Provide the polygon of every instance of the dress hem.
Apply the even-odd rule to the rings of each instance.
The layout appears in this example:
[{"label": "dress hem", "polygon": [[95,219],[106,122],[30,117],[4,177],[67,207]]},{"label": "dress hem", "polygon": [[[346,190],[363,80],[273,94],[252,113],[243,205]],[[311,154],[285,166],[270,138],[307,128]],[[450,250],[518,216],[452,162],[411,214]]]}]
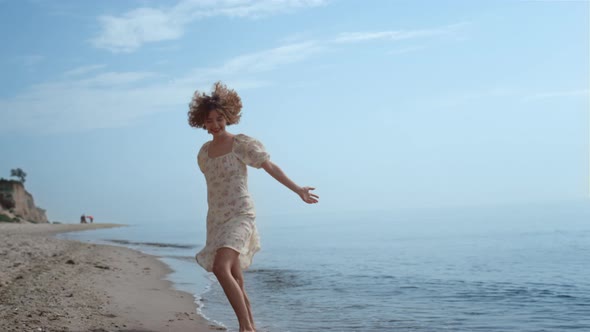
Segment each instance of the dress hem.
[{"label": "dress hem", "polygon": [[[238,253],[238,259],[240,263],[240,267],[243,271],[248,270],[251,265],[253,261],[253,258],[256,253],[260,251],[261,247],[257,246],[251,250],[251,255],[245,255],[239,250],[234,247],[227,245],[222,245],[211,251],[216,255],[218,250],[222,248],[228,248],[233,250]],[[203,249],[195,255],[195,259],[200,266],[204,268],[208,272],[212,272],[212,266],[215,259],[214,257],[212,263],[209,269],[203,262],[199,261],[199,255],[204,251],[204,247]],[[246,264],[242,264],[243,260],[247,260]]]}]

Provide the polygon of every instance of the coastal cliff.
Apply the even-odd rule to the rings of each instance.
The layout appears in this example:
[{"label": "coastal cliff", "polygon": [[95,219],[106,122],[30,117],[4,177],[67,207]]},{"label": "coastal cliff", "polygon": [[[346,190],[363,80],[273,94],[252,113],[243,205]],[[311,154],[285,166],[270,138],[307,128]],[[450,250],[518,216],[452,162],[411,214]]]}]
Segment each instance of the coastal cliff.
[{"label": "coastal cliff", "polygon": [[32,194],[26,191],[23,183],[19,181],[0,179],[0,213],[12,221],[26,221],[36,223],[48,223],[48,221],[45,210],[36,206]]}]

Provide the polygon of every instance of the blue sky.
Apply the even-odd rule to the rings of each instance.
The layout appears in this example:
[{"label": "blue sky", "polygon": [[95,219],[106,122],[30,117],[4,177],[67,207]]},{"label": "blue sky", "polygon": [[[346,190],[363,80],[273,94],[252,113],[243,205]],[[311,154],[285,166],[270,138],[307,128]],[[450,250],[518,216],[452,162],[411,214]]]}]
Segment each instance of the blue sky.
[{"label": "blue sky", "polygon": [[205,183],[194,158],[201,145],[209,139],[205,131],[189,128],[186,119],[187,106],[195,89],[208,89],[219,79],[240,93],[244,105],[241,123],[228,130],[253,136],[263,141],[273,159],[296,183],[318,187],[321,204],[308,206],[262,171],[250,169],[250,187],[260,214],[308,213],[535,203],[589,199],[589,1],[374,1],[316,0],[84,1],[4,0],[0,2],[0,58],[0,176],[8,177],[12,168],[20,167],[28,173],[27,187],[52,220],[76,221],[81,213],[93,214],[99,221],[140,222],[203,220],[206,210]]}]

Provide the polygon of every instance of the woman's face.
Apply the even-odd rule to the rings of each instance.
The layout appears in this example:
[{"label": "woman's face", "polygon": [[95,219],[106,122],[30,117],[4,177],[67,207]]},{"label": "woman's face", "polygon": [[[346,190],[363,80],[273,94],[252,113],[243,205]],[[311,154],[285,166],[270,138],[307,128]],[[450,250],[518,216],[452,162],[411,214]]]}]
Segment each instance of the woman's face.
[{"label": "woman's face", "polygon": [[226,131],[225,130],[225,129],[227,122],[224,116],[220,113],[216,111],[211,111],[208,116],[205,122],[205,125],[208,132],[214,136],[216,136]]}]

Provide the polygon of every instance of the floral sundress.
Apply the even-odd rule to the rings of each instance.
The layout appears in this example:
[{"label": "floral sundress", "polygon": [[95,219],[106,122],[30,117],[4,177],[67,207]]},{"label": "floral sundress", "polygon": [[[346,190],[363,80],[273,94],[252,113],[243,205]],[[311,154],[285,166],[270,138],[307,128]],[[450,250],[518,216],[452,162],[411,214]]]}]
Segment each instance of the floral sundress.
[{"label": "floral sundress", "polygon": [[233,249],[239,253],[240,268],[246,269],[250,266],[254,254],[260,250],[259,237],[255,222],[255,212],[254,203],[248,191],[247,176],[247,166],[258,168],[270,158],[261,142],[251,137],[242,134],[234,135],[231,152],[215,158],[210,158],[208,152],[211,141],[205,143],[200,150],[197,157],[200,170],[204,173],[207,185],[208,212],[207,217],[207,235],[205,247],[196,254],[196,260],[205,270],[211,272],[216,252],[220,248],[224,247]]}]

